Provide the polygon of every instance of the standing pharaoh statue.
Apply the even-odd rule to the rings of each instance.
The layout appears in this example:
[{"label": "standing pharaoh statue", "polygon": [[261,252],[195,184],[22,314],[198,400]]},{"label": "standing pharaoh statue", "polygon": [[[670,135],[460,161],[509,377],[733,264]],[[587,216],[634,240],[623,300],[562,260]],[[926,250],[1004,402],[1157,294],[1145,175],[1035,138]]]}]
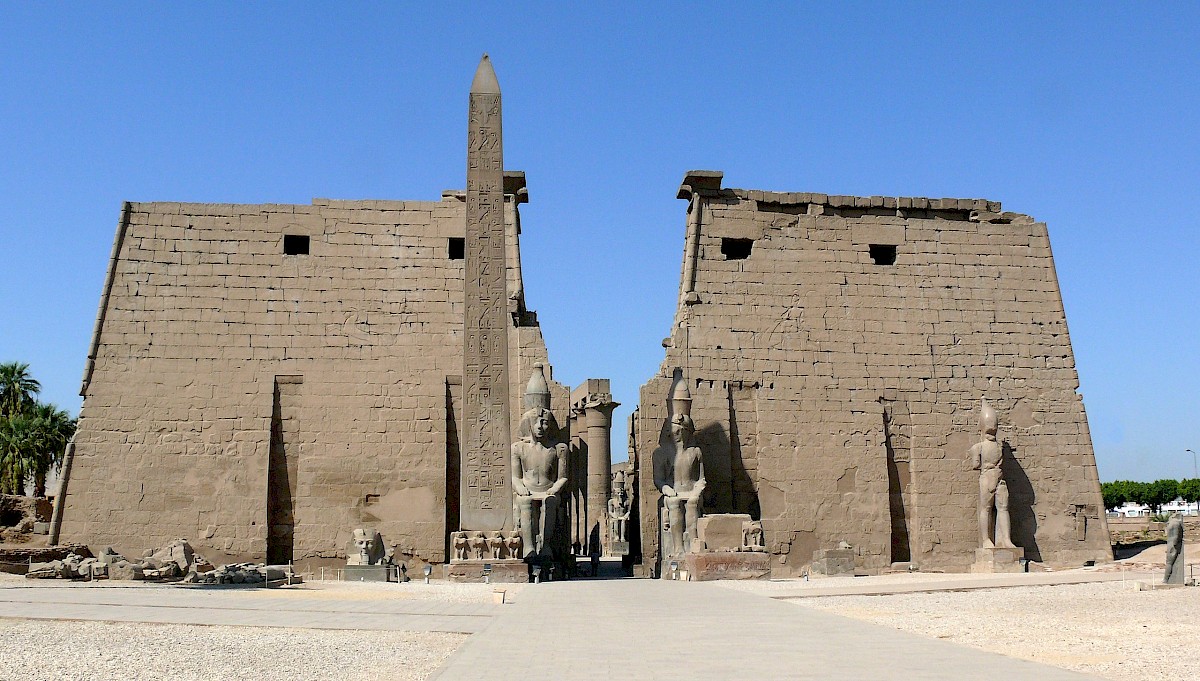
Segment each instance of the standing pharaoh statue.
[{"label": "standing pharaoh statue", "polygon": [[632,505],[629,496],[624,472],[618,472],[614,477],[613,488],[613,496],[609,499],[608,508],[610,542],[626,542],[627,523],[630,518]]},{"label": "standing pharaoh statue", "polygon": [[694,424],[691,418],[691,397],[685,379],[677,382],[671,398],[673,413],[670,420],[670,443],[656,451],[653,463],[655,484],[662,494],[665,513],[665,525],[669,525],[669,533],[663,532],[664,539],[669,536],[671,545],[662,547],[662,557],[676,556],[690,551],[691,540],[696,537],[698,521],[702,511],[701,500],[706,483],[701,450],[694,445]]},{"label": "standing pharaoh statue", "polygon": [[1003,448],[996,438],[998,421],[996,412],[983,399],[980,420],[982,440],[970,448],[973,469],[980,471],[979,486],[978,521],[981,548],[1013,547],[1010,536],[1010,520],[1008,508],[1008,490],[1002,479]]},{"label": "standing pharaoh statue", "polygon": [[1183,584],[1185,567],[1184,554],[1184,534],[1182,521],[1179,513],[1173,513],[1166,526],[1167,548],[1163,584]]},{"label": "standing pharaoh statue", "polygon": [[511,461],[512,481],[522,547],[525,555],[511,557],[552,557],[558,516],[559,502],[558,495],[567,482],[567,444],[557,442],[558,426],[550,408],[550,391],[541,364],[536,364],[524,396],[525,411],[518,427],[518,440],[511,446]]}]

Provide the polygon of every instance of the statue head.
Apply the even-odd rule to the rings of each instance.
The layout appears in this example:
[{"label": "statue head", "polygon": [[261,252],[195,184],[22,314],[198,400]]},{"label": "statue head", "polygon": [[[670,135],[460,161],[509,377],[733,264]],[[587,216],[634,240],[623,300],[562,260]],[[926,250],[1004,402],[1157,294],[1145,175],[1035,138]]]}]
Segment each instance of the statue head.
[{"label": "statue head", "polygon": [[549,440],[555,440],[558,432],[558,424],[552,412],[547,408],[530,408],[523,414],[518,427],[518,437],[534,441],[545,442]]},{"label": "statue head", "polygon": [[984,398],[981,405],[980,421],[981,433],[989,439],[994,439],[996,435],[998,419],[995,411],[987,402]]},{"label": "statue head", "polygon": [[689,416],[685,414],[677,413],[672,416],[670,425],[671,429],[671,438],[674,442],[687,445],[691,440],[695,429],[694,424]]},{"label": "statue head", "polygon": [[997,509],[1004,510],[1008,508],[1009,500],[1009,493],[1005,480],[1000,480],[997,486],[996,493],[996,505]]},{"label": "statue head", "polygon": [[351,541],[347,550],[347,563],[354,565],[374,565],[383,558],[384,552],[382,537],[378,531],[365,528],[357,528],[353,530]]}]

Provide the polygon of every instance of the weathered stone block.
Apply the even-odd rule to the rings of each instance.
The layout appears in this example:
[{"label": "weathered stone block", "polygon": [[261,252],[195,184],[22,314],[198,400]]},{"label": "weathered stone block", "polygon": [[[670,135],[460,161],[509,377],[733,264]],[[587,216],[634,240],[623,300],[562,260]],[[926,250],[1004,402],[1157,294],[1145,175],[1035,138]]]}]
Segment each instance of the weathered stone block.
[{"label": "weathered stone block", "polygon": [[[394,570],[388,565],[347,565],[342,568],[342,581],[363,581],[380,582],[395,581]],[[282,571],[276,570],[279,574],[273,578],[271,574],[267,574],[267,579],[281,579],[287,576]]]},{"label": "weathered stone block", "polygon": [[121,581],[140,580],[144,579],[144,572],[142,566],[138,564],[122,561],[113,563],[108,566],[108,573],[109,579],[116,581]]},{"label": "weathered stone block", "polygon": [[743,545],[743,524],[751,521],[751,516],[747,514],[711,514],[700,518],[698,522],[698,538],[703,544],[704,550],[712,552],[717,551],[739,551]]},{"label": "weathered stone block", "polygon": [[855,571],[855,554],[853,549],[823,549],[814,552],[811,570],[812,574],[829,576],[842,575],[853,575]]},{"label": "weathered stone block", "polygon": [[681,569],[686,570],[691,581],[706,581],[724,579],[744,580],[749,579],[769,579],[771,572],[770,556],[766,553],[752,552],[731,552],[727,551],[717,552],[704,551],[685,555]]},{"label": "weathered stone block", "polygon": [[995,547],[991,548],[980,548],[975,550],[975,561],[970,568],[971,573],[1016,573],[1025,571],[1024,565],[1021,560],[1024,556],[1024,549],[1019,547],[1010,548],[1006,547]]},{"label": "weathered stone block", "polygon": [[484,582],[485,568],[490,568],[487,572],[490,583],[528,583],[531,579],[530,565],[519,559],[498,559],[496,560],[460,560],[451,561],[446,570],[447,579],[452,582]]}]

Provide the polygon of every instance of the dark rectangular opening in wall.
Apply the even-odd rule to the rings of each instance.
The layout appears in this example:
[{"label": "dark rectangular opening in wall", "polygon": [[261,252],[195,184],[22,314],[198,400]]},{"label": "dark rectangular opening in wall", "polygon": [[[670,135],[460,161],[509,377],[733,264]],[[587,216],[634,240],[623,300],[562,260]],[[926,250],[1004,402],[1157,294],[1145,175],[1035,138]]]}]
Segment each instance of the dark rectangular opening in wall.
[{"label": "dark rectangular opening in wall", "polygon": [[895,245],[881,245],[871,244],[869,248],[870,255],[875,265],[894,265],[896,260],[897,248]]},{"label": "dark rectangular opening in wall", "polygon": [[751,253],[753,245],[753,239],[739,238],[722,238],[721,247],[721,251],[727,260],[747,259]]},{"label": "dark rectangular opening in wall", "polygon": [[284,235],[283,240],[284,255],[305,255],[309,254],[310,237],[306,235]]},{"label": "dark rectangular opening in wall", "polygon": [[465,257],[465,239],[460,237],[450,237],[448,240],[448,258],[451,260],[463,260]]}]

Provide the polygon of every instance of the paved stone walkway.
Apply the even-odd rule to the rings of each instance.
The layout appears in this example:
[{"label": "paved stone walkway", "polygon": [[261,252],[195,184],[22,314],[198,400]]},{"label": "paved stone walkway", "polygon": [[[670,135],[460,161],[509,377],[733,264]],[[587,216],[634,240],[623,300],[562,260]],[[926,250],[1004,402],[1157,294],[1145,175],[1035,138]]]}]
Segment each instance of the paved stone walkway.
[{"label": "paved stone walkway", "polygon": [[487,603],[454,603],[435,600],[418,600],[355,598],[351,594],[338,599],[327,593],[266,589],[237,589],[207,590],[151,585],[123,588],[71,585],[46,587],[0,588],[0,617],[41,619],[246,626],[473,633],[483,630],[501,607]]},{"label": "paved stone walkway", "polygon": [[493,622],[466,642],[433,677],[441,681],[487,679],[491,681],[539,679],[749,679],[760,681],[783,679],[823,679],[1002,680],[1077,681],[1093,677],[849,619],[761,596],[706,584],[653,580],[558,582],[525,589],[514,604],[504,606]]}]

